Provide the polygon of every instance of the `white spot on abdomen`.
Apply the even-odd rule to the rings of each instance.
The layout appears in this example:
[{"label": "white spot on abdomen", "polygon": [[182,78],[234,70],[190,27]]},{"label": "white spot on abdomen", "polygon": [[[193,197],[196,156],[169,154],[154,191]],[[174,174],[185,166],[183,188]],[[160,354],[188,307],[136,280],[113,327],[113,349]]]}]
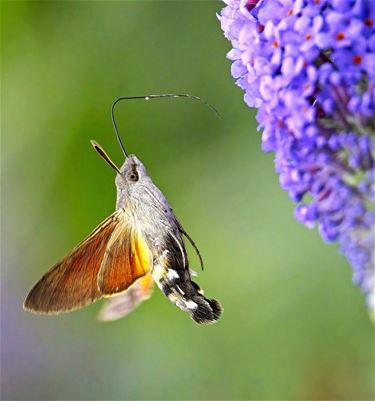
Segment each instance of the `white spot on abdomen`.
[{"label": "white spot on abdomen", "polygon": [[177,285],[176,286],[177,290],[179,291],[181,295],[185,295],[184,291]]},{"label": "white spot on abdomen", "polygon": [[190,300],[186,302],[186,305],[188,309],[196,309],[198,306],[199,305],[195,302],[191,300]]},{"label": "white spot on abdomen", "polygon": [[179,274],[174,270],[172,269],[168,269],[167,274],[167,278],[170,280],[178,279],[179,278]]}]

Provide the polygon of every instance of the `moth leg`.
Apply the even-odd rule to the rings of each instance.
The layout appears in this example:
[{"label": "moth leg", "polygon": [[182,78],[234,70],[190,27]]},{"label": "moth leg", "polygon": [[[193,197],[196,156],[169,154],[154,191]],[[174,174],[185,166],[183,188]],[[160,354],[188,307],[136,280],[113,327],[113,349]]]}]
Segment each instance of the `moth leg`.
[{"label": "moth leg", "polygon": [[180,233],[184,235],[188,240],[193,247],[197,254],[199,259],[202,271],[204,270],[204,265],[202,257],[197,246],[193,240],[184,229],[180,226],[179,229]]}]

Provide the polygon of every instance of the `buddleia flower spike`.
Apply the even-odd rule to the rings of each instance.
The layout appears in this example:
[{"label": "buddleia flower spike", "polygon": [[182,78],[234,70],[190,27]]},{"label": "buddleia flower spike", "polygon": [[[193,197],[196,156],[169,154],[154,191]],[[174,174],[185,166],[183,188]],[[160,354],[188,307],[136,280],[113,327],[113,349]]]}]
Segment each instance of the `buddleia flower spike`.
[{"label": "buddleia flower spike", "polygon": [[321,236],[327,242],[337,242],[343,255],[347,258],[353,269],[353,280],[363,291],[372,315],[375,315],[375,183],[375,0],[318,1],[314,0],[226,0],[227,5],[219,14],[222,30],[233,46],[227,57],[233,61],[231,72],[237,83],[245,92],[244,99],[247,105],[258,109],[257,118],[262,134],[263,151],[275,153],[275,164],[281,186],[296,204],[295,217],[309,228],[317,225]]}]

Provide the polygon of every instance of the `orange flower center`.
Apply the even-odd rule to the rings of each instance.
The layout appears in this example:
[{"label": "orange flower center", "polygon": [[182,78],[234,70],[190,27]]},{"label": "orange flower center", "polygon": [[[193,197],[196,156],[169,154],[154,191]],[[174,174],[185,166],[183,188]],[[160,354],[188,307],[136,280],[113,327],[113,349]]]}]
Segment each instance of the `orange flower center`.
[{"label": "orange flower center", "polygon": [[337,40],[343,40],[345,38],[345,34],[342,32],[338,32],[336,36]]},{"label": "orange flower center", "polygon": [[362,56],[358,55],[354,55],[356,56],[353,56],[353,60],[354,64],[359,65],[361,64],[363,59],[362,60]]}]

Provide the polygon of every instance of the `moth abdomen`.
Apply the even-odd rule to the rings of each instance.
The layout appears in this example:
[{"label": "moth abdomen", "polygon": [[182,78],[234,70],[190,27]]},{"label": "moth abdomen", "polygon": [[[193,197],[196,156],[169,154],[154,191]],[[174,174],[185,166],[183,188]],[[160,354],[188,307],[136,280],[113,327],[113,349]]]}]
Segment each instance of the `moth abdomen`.
[{"label": "moth abdomen", "polygon": [[215,299],[209,299],[199,294],[199,298],[197,297],[195,301],[197,303],[197,307],[189,311],[193,320],[199,324],[207,324],[216,322],[220,317],[222,313],[222,308],[219,302]]},{"label": "moth abdomen", "polygon": [[157,264],[159,265],[154,266],[153,277],[159,287],[167,298],[182,310],[188,312],[192,319],[199,324],[207,324],[216,322],[221,317],[222,309],[218,301],[214,299],[209,299],[204,296],[203,292],[197,284],[192,281],[188,270],[176,270]]},{"label": "moth abdomen", "polygon": [[200,324],[212,323],[218,320],[222,313],[222,308],[219,302],[215,299],[209,299],[205,297],[203,291],[195,281],[191,281],[192,288],[195,293],[193,297],[192,296],[192,301],[196,303],[197,307],[193,308],[189,311],[193,320]]}]

